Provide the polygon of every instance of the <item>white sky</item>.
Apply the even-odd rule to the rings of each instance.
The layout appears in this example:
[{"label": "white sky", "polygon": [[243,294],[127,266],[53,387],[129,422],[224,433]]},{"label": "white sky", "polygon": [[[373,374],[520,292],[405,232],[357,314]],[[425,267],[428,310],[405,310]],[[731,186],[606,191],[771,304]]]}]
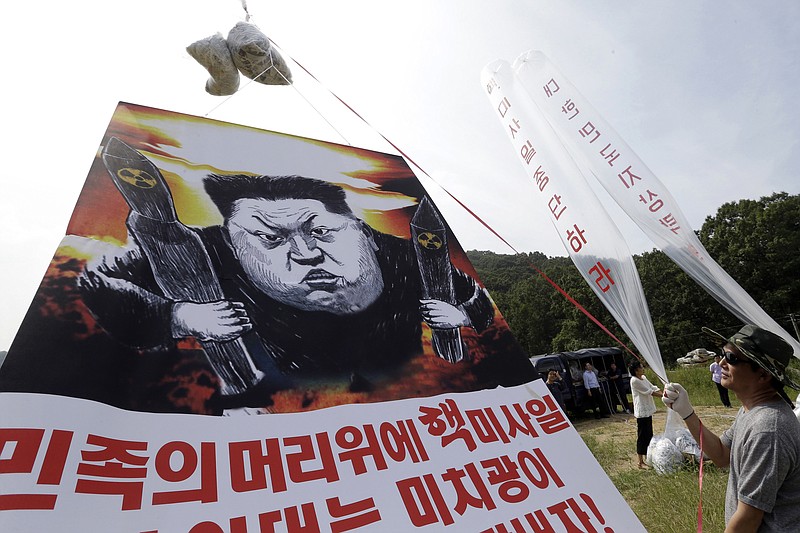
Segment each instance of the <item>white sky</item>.
[{"label": "white sky", "polygon": [[[377,129],[520,250],[567,256],[552,227],[512,182],[523,171],[479,84],[481,68],[494,59],[512,60],[528,49],[541,49],[631,146],[672,193],[695,229],[724,202],[769,195],[776,191],[800,194],[800,116],[796,101],[800,78],[800,3],[792,0],[718,2],[702,0],[692,2],[613,0],[409,0],[393,3],[370,0],[247,2],[253,21],[280,46],[296,78],[294,87],[266,87],[243,79],[240,91],[228,100],[205,93],[206,71],[185,52],[186,45],[219,31],[224,35],[245,15],[239,0],[139,0],[135,2],[41,0],[30,5],[8,4],[0,21],[2,164],[0,168],[0,350],[8,348],[65,229],[95,152],[118,100],[393,153]],[[418,172],[464,248],[511,251]],[[613,206],[608,206],[635,254],[654,246]],[[334,100],[328,89],[343,99],[372,125],[367,126]],[[289,59],[301,63],[322,82],[320,87]]]}]

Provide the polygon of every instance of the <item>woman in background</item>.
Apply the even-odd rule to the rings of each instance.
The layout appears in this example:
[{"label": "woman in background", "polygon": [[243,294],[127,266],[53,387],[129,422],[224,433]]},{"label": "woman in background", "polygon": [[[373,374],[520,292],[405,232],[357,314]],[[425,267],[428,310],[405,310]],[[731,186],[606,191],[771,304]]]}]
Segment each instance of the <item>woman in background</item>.
[{"label": "woman in background", "polygon": [[637,421],[637,436],[636,449],[638,457],[638,468],[643,469],[647,468],[645,461],[648,446],[653,436],[653,428],[652,415],[656,412],[656,408],[653,397],[662,395],[659,388],[651,384],[644,374],[644,369],[640,361],[633,361],[629,366],[631,392],[633,397],[634,415]]}]

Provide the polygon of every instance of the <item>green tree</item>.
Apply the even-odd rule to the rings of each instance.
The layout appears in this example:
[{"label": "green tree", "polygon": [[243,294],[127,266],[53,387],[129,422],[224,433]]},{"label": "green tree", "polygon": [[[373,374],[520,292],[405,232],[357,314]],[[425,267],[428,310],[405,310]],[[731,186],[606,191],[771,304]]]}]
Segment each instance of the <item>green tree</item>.
[{"label": "green tree", "polygon": [[662,357],[666,365],[674,363],[676,359],[697,348],[706,347],[707,340],[701,333],[701,327],[710,324],[717,324],[731,319],[725,317],[726,311],[706,292],[663,252],[655,250],[635,256],[635,261],[649,309]]},{"label": "green tree", "polygon": [[523,348],[531,355],[591,347],[614,345],[614,341],[543,278],[536,270],[538,268],[583,306],[624,342],[630,342],[580,275],[568,257],[547,257],[540,253],[506,256],[485,252],[471,251],[468,255],[480,277]]},{"label": "green tree", "polygon": [[715,216],[707,217],[700,231],[700,239],[711,255],[767,312],[789,331],[793,330],[788,316],[800,312],[800,220],[800,195],[792,195],[782,192],[757,200],[742,200],[722,205]]}]

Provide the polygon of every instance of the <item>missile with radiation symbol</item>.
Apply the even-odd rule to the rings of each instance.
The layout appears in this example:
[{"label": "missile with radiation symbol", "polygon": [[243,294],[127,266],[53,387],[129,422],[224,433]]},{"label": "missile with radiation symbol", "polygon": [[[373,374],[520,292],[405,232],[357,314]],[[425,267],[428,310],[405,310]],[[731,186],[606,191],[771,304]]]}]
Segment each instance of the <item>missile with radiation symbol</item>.
[{"label": "missile with radiation symbol", "polygon": [[[131,209],[125,224],[148,260],[158,285],[167,298],[176,301],[189,301],[197,303],[211,302],[225,299],[221,287],[212,267],[209,256],[198,235],[178,220],[171,193],[160,171],[151,161],[119,139],[111,137],[102,152],[102,159],[114,183]],[[226,342],[202,341],[202,346],[213,369],[221,380],[222,393],[227,396],[242,393],[257,384],[263,375],[255,367],[241,339]]]},{"label": "missile with radiation symbol", "polygon": [[[422,285],[422,298],[439,300],[455,305],[456,301],[451,262],[446,239],[446,231],[443,221],[427,197],[423,197],[411,222],[412,240],[418,263]],[[459,328],[434,328],[432,332],[432,345],[438,356],[454,364],[464,359],[465,355]]]}]

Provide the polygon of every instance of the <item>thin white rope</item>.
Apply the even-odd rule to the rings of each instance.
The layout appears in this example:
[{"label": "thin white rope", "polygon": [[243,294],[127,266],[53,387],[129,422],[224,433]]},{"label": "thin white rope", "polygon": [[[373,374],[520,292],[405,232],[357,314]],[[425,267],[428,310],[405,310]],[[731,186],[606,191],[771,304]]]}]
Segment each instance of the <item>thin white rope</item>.
[{"label": "thin white rope", "polygon": [[[207,117],[231,99],[241,93],[250,84],[265,74],[273,67],[278,75],[285,81],[287,85],[291,86],[294,90],[328,125],[334,132],[339,135],[348,146],[352,146],[352,144],[344,134],[332,124],[329,119],[300,91],[294,83],[289,80],[279,69],[274,67],[274,58],[270,47],[269,53],[270,65],[260,73],[241,87],[234,93],[228,96],[222,101],[216,105],[202,116]],[[249,21],[250,17],[246,4],[246,0],[241,0],[244,9],[246,13],[246,20]],[[271,47],[278,48],[273,41],[267,38]],[[291,56],[285,56],[295,63]]]},{"label": "thin white rope", "polygon": [[[255,80],[253,79],[248,79],[249,81],[242,86],[234,93],[226,97],[223,101],[216,105],[210,110],[203,115],[204,117],[208,117],[208,115],[216,110],[232,98],[237,95]],[[270,66],[261,73],[256,78],[262,75],[268,71]]]},{"label": "thin white rope", "polygon": [[[330,127],[334,131],[341,137],[348,146],[352,146],[352,145],[345,135],[338,130],[317,107],[313,105],[309,99],[297,88],[295,84],[291,82],[276,68],[276,71],[296,92]],[[272,60],[272,50],[270,50],[270,56]],[[276,45],[270,40],[271,45],[274,46]]]}]

